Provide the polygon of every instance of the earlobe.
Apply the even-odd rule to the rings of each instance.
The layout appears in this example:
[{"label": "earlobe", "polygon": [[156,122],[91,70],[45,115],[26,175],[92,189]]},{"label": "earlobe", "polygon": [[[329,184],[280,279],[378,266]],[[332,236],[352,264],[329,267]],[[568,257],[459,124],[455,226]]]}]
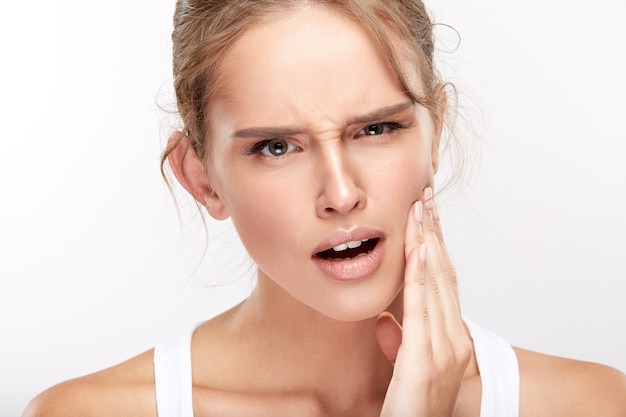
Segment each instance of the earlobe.
[{"label": "earlobe", "polygon": [[218,220],[222,220],[229,217],[228,212],[222,201],[211,186],[208,177],[206,169],[204,165],[191,146],[188,136],[178,130],[171,134],[168,140],[168,148],[172,148],[167,158],[170,166],[175,176],[179,182],[194,198],[198,202],[205,207],[211,216]]}]

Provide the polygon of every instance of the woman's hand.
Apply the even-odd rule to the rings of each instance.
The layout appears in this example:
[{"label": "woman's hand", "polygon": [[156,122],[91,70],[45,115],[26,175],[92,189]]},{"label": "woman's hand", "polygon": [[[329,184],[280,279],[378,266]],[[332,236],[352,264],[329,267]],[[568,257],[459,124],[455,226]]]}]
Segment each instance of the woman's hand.
[{"label": "woman's hand", "polygon": [[381,417],[453,417],[462,378],[472,356],[473,346],[461,317],[455,273],[451,265],[443,240],[437,208],[434,201],[431,188],[426,188],[423,199],[413,205],[406,227],[405,244],[406,267],[405,271],[402,326],[388,313],[382,313],[377,322],[376,331],[380,347],[389,360],[394,364],[394,370],[383,405]]}]

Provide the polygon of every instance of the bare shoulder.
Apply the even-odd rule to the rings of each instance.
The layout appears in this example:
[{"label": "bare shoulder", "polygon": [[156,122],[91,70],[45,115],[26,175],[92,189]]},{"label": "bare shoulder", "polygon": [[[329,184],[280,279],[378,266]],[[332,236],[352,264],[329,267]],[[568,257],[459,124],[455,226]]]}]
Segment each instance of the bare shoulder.
[{"label": "bare shoulder", "polygon": [[115,366],[98,372],[61,383],[50,388],[40,394],[29,403],[22,417],[98,417],[102,416],[137,417],[156,417],[156,410],[153,367],[152,362],[154,351],[150,350]]},{"label": "bare shoulder", "polygon": [[515,348],[519,363],[521,384],[521,398],[520,413],[521,417],[542,415],[575,417],[579,416],[626,417],[626,376],[617,370],[603,365],[588,362],[566,359]]}]

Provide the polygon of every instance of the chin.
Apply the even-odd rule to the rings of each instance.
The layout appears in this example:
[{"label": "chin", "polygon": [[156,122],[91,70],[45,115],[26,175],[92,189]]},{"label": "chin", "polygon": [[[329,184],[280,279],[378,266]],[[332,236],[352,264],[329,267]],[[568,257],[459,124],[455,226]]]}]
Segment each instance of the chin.
[{"label": "chin", "polygon": [[379,316],[383,312],[395,301],[401,289],[401,285],[394,291],[390,291],[387,293],[380,291],[373,292],[372,294],[362,295],[358,297],[350,297],[347,299],[339,300],[333,305],[326,305],[318,309],[319,312],[335,320],[347,322],[354,322],[368,320]]}]

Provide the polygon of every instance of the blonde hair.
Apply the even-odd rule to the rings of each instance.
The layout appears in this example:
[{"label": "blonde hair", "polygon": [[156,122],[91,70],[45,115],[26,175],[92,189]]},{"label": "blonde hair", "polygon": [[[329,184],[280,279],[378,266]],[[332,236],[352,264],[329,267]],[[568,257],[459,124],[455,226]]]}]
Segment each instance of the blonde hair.
[{"label": "blonde hair", "polygon": [[[241,34],[253,25],[269,21],[277,16],[306,6],[317,5],[334,8],[357,20],[370,31],[378,42],[382,53],[387,57],[401,87],[411,99],[427,107],[436,121],[444,116],[439,107],[444,93],[434,67],[433,24],[421,0],[177,0],[172,37],[173,45],[173,62],[174,84],[178,110],[183,123],[183,132],[189,136],[192,148],[201,159],[205,158],[209,148],[207,115],[211,97],[216,91],[221,61],[231,46]],[[403,69],[399,55],[408,51],[414,62],[415,68],[421,79],[421,92],[415,91]],[[170,141],[163,153],[161,163],[162,168],[169,154],[179,145],[184,135],[180,135],[178,140]],[[391,32],[402,42],[407,51],[396,51],[390,37]]]}]

